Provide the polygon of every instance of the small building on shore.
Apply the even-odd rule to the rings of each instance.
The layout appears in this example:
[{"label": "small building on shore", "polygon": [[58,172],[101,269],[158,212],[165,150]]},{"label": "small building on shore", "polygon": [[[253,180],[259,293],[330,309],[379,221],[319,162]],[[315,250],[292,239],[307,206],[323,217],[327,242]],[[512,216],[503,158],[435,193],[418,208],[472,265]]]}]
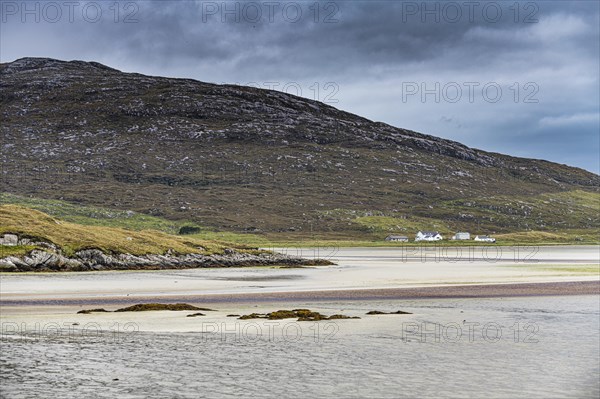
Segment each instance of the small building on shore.
[{"label": "small building on shore", "polygon": [[409,240],[410,239],[406,236],[398,235],[388,235],[385,239],[385,241],[396,242],[408,242]]},{"label": "small building on shore", "polygon": [[443,239],[443,238],[439,232],[425,231],[419,231],[416,235],[415,237],[415,241],[439,241]]},{"label": "small building on shore", "polygon": [[457,232],[452,238],[452,240],[470,240],[471,238],[470,233],[468,232]]}]

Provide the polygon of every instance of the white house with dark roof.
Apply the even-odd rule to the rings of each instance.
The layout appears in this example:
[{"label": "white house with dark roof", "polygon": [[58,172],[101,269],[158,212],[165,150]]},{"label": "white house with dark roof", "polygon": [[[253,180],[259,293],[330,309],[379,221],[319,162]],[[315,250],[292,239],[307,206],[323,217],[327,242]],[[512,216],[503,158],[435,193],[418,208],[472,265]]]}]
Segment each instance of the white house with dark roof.
[{"label": "white house with dark roof", "polygon": [[442,235],[438,232],[428,231],[420,231],[416,234],[415,239],[415,241],[439,241],[443,239]]}]

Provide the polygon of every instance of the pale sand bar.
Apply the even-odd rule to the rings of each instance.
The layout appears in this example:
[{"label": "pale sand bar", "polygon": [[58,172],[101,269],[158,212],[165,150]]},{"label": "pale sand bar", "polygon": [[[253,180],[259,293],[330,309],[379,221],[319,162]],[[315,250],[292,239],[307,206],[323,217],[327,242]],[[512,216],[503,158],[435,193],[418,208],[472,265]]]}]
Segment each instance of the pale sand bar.
[{"label": "pale sand bar", "polygon": [[[555,246],[517,249],[504,247],[440,248],[359,248],[319,249],[319,256],[327,256],[338,265],[303,268],[232,268],[144,271],[132,271],[2,274],[0,278],[0,303],[3,308],[26,305],[123,304],[145,302],[234,302],[295,300],[304,301],[326,299],[343,300],[370,299],[490,297],[534,295],[598,294],[600,275],[600,251],[598,246]],[[317,251],[310,249],[286,249],[290,252],[301,251],[301,256],[312,257]]]}]

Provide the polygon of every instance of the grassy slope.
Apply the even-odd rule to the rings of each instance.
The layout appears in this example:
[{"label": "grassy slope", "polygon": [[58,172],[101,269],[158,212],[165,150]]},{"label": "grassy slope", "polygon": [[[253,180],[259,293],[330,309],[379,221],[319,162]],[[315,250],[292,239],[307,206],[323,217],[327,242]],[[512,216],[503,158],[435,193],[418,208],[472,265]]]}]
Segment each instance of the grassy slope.
[{"label": "grassy slope", "polygon": [[[8,193],[0,193],[0,205],[6,205],[11,204],[37,210],[62,220],[83,225],[113,227],[136,231],[141,230],[156,230],[171,234],[176,234],[182,226],[192,225],[200,228],[200,226],[191,222],[181,221],[175,221],[131,211],[117,210],[99,207],[93,207],[75,204],[66,201],[20,196]],[[271,241],[260,235],[245,233],[223,232],[214,231],[202,226],[201,232],[188,237],[231,245],[233,243],[256,245],[268,245]]]},{"label": "grassy slope", "polygon": [[7,193],[0,193],[0,204],[13,204],[37,210],[65,221],[79,224],[97,226],[116,227],[133,230],[157,230],[175,234],[184,223],[165,219],[135,212],[79,205],[64,201],[48,199],[42,199],[15,195]]},{"label": "grassy slope", "polygon": [[[485,234],[495,232],[485,227],[475,230],[458,222],[414,216],[397,217],[387,216],[375,211],[358,212],[341,209],[323,212],[324,215],[353,225],[360,233],[357,238],[338,235],[333,232],[329,234],[311,234],[306,232],[271,234],[264,235],[258,234],[211,231],[204,227],[200,233],[186,236],[165,236],[180,242],[203,242],[206,249],[210,248],[209,244],[229,246],[233,244],[266,247],[292,247],[383,246],[396,246],[401,244],[382,241],[389,234],[403,234],[412,239],[417,230],[438,230],[448,239],[455,231],[465,230],[475,234]],[[173,221],[158,217],[127,211],[77,205],[63,201],[24,197],[4,193],[0,195],[0,204],[17,204],[23,207],[36,209],[62,220],[83,225],[108,227],[133,231],[125,233],[130,237],[135,231],[152,230],[150,241],[157,239],[157,234],[177,232],[186,221]],[[491,218],[510,209],[514,218],[527,219],[525,215],[518,215],[513,209],[520,209],[531,218],[539,217],[560,219],[568,225],[578,226],[585,220],[593,225],[598,223],[600,194],[582,191],[568,192],[518,198],[485,198],[470,206],[469,212],[481,211]],[[567,228],[544,231],[534,230],[494,234],[500,244],[595,244],[600,242],[600,230],[596,228]],[[465,202],[444,204],[445,212],[463,212],[454,208],[466,207]],[[465,242],[454,242],[444,241],[442,245],[465,245]],[[163,250],[165,246],[151,246],[152,251]],[[423,243],[422,245],[440,245],[440,243]],[[469,246],[478,244],[472,241],[468,241]],[[19,251],[15,247],[10,251]],[[125,244],[135,244],[129,241]]]},{"label": "grassy slope", "polygon": [[[0,234],[7,233],[14,233],[18,235],[52,243],[61,247],[65,254],[70,255],[81,249],[97,248],[107,253],[128,253],[137,255],[150,254],[162,254],[170,250],[180,254],[189,253],[221,253],[224,246],[215,242],[186,236],[176,236],[154,230],[144,230],[136,231],[119,228],[99,226],[87,226],[56,219],[39,211],[15,205],[1,205],[0,210]],[[34,249],[31,247],[2,247],[5,255],[17,253]]]},{"label": "grassy slope", "polygon": [[[430,218],[410,216],[400,218],[387,215],[371,215],[375,212],[359,214],[352,212],[346,219],[363,227],[369,233],[384,236],[388,234],[404,234],[412,237],[417,230],[435,230],[448,237],[457,231],[469,231],[473,234],[494,234],[505,241],[514,242],[557,243],[580,242],[599,242],[600,222],[600,194],[578,190],[568,192],[543,194],[525,197],[492,197],[475,200],[446,201],[436,209],[432,209]],[[468,221],[473,215],[486,222],[474,225]],[[345,214],[342,210],[337,210],[338,218]],[[547,228],[545,224],[564,227]]]}]

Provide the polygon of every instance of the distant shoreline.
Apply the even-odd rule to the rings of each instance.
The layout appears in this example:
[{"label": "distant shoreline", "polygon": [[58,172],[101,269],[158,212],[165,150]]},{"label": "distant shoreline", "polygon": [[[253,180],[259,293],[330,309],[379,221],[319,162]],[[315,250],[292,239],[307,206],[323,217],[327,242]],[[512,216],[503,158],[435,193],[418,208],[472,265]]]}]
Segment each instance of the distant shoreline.
[{"label": "distant shoreline", "polygon": [[262,249],[283,248],[289,247],[294,248],[336,247],[343,248],[425,248],[446,247],[457,248],[480,247],[531,247],[535,246],[552,247],[561,247],[565,246],[572,247],[579,247],[600,246],[600,241],[596,242],[553,242],[549,241],[543,242],[530,242],[500,241],[495,243],[457,240],[457,241],[446,240],[426,242],[425,241],[417,242],[412,241],[404,242],[368,241],[346,240],[312,240],[292,242],[272,242],[268,245],[260,244],[256,245]]},{"label": "distant shoreline", "polygon": [[592,295],[600,295],[600,280],[588,281],[529,283],[453,285],[422,287],[370,289],[353,289],[310,291],[291,291],[285,292],[251,293],[184,295],[165,295],[160,297],[149,295],[127,297],[123,296],[116,296],[88,297],[84,298],[22,299],[0,300],[0,307],[57,306],[101,305],[107,306],[114,305],[151,302],[172,303],[181,302],[206,304],[215,303],[281,302],[318,301],[386,300],[450,299],[491,298],[539,296]]}]

